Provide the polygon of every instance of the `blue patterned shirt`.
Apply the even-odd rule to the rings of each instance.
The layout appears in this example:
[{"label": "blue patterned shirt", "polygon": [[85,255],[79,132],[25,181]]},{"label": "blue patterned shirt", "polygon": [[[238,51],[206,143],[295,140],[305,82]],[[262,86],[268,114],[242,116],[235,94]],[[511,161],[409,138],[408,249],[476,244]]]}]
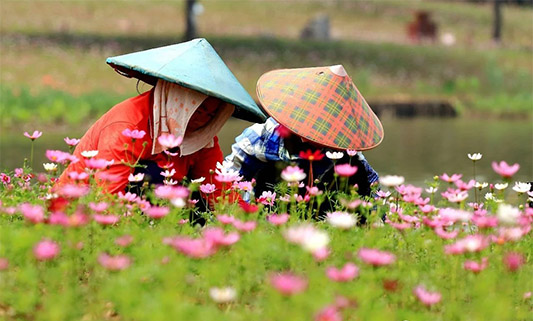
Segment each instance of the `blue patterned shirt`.
[{"label": "blue patterned shirt", "polygon": [[[291,155],[284,146],[284,141],[276,129],[280,125],[271,116],[265,123],[259,124],[255,124],[245,129],[242,134],[236,137],[236,141],[232,146],[232,153],[224,160],[231,165],[231,169],[239,172],[246,179],[250,179],[268,162],[280,161],[289,162],[297,162],[301,159],[296,155]],[[377,173],[366,160],[361,152],[357,152],[357,156],[364,166],[368,175],[368,182],[371,184],[378,181],[379,178]]]}]

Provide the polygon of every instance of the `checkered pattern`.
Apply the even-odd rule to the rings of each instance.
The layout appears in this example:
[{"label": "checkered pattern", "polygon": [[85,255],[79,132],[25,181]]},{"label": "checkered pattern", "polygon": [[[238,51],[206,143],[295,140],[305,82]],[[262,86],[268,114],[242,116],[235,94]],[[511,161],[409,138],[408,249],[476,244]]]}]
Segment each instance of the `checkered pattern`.
[{"label": "checkered pattern", "polygon": [[332,72],[329,67],[318,67],[316,68],[308,68],[277,70],[266,73],[259,79],[257,87],[257,95],[266,112],[280,123],[299,135],[317,143],[337,149],[347,149],[366,150],[376,147],[383,139],[383,128],[378,118],[370,108],[351,80],[349,76],[340,76]]}]

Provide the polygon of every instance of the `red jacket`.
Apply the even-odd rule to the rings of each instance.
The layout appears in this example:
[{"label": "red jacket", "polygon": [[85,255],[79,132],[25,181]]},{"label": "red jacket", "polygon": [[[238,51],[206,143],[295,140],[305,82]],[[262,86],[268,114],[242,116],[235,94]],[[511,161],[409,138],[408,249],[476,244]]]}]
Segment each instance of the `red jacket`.
[{"label": "red jacket", "polygon": [[[68,173],[75,171],[80,173],[85,171],[84,157],[80,155],[82,151],[98,150],[97,158],[115,161],[109,168],[101,172],[97,176],[102,176],[102,173],[111,174],[119,179],[114,182],[107,182],[99,179],[99,183],[107,192],[116,193],[124,190],[128,183],[128,175],[134,172],[132,168],[122,163],[122,160],[133,164],[137,159],[154,161],[161,167],[168,162],[168,156],[162,153],[151,156],[152,140],[150,128],[153,100],[153,89],[138,96],[126,100],[116,105],[90,127],[75,149],[74,154],[81,161],[69,165],[58,180],[60,185],[70,181]],[[214,142],[214,147],[202,149],[192,154],[183,157],[175,156],[170,159],[176,172],[172,179],[179,181],[185,176],[192,179],[206,177],[205,183],[214,183],[220,192],[221,185],[213,179],[210,170],[216,168],[216,162],[223,162],[223,154],[218,143],[218,139],[215,135]],[[133,143],[131,138],[125,136],[121,133],[128,128],[132,130],[142,130],[147,133],[142,139],[138,139]],[[146,141],[146,147],[142,147]],[[127,143],[128,148],[124,149]]]}]

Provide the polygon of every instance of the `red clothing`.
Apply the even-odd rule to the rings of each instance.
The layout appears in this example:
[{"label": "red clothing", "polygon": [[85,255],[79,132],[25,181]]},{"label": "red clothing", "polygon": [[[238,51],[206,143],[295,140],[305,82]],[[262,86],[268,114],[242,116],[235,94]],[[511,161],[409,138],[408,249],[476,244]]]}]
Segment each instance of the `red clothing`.
[{"label": "red clothing", "polygon": [[[134,163],[137,159],[154,161],[161,167],[168,163],[168,156],[162,153],[151,156],[152,142],[150,127],[153,100],[153,90],[126,100],[116,105],[91,126],[75,149],[74,154],[80,161],[74,164],[70,164],[59,179],[59,184],[64,184],[70,180],[68,173],[75,171],[80,173],[85,171],[84,157],[80,155],[82,151],[98,150],[97,159],[114,160],[114,164],[98,174],[97,179],[102,173],[114,175],[119,179],[115,182],[107,182],[99,179],[99,184],[103,186],[106,191],[113,193],[124,191],[128,183],[128,176],[135,170],[121,162]],[[172,179],[179,181],[185,176],[192,179],[206,177],[206,181],[217,185],[217,191],[221,188],[220,184],[211,178],[210,170],[216,168],[216,162],[223,162],[223,154],[218,143],[218,138],[214,136],[214,147],[202,149],[190,155],[171,157],[170,161],[176,172]],[[126,129],[143,131],[147,133],[142,139],[138,139],[133,143],[131,138],[127,137],[121,133]]]}]

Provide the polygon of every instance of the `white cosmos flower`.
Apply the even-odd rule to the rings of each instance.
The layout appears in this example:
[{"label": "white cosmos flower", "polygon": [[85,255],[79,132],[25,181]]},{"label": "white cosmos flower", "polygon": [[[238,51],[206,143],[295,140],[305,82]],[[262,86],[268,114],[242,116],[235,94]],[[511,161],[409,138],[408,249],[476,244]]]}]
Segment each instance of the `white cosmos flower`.
[{"label": "white cosmos flower", "polygon": [[203,183],[201,182],[205,181],[205,177],[201,177],[196,179],[191,180],[191,183]]},{"label": "white cosmos flower", "polygon": [[468,154],[468,158],[472,160],[472,161],[476,161],[481,159],[482,158],[482,154],[480,153],[476,153],[472,154]]},{"label": "white cosmos flower", "polygon": [[143,180],[144,178],[144,173],[140,173],[136,174],[135,175],[130,173],[130,175],[128,177],[128,181],[131,182],[139,182]]},{"label": "white cosmos flower", "polygon": [[182,198],[175,198],[171,200],[172,205],[173,205],[178,208],[182,208],[185,207],[186,203],[184,199]]},{"label": "white cosmos flower", "polygon": [[98,155],[98,150],[89,150],[87,151],[82,151],[81,154],[83,157],[89,158],[96,157],[94,156]]},{"label": "white cosmos flower", "polygon": [[438,188],[436,187],[430,187],[424,190],[427,191],[425,192],[432,194],[436,193],[438,190]]},{"label": "white cosmos flower", "polygon": [[515,192],[520,193],[527,193],[529,190],[530,192],[531,185],[530,183],[516,182],[515,181],[515,186],[512,188]]},{"label": "white cosmos flower", "polygon": [[348,155],[352,157],[356,155],[357,154],[357,150],[351,149],[347,149],[346,152]]},{"label": "white cosmos flower", "polygon": [[173,177],[176,172],[176,171],[173,167],[171,171],[167,170],[164,171],[159,174],[166,178]]},{"label": "white cosmos flower", "polygon": [[476,188],[481,189],[485,188],[489,185],[488,184],[487,182],[476,182],[475,185]]},{"label": "white cosmos flower", "polygon": [[495,199],[493,193],[486,193],[484,197],[486,200],[493,200]]},{"label": "white cosmos flower", "polygon": [[380,177],[379,180],[380,184],[390,187],[398,186],[404,183],[405,180],[403,176],[389,175],[385,175],[387,176]]},{"label": "white cosmos flower", "polygon": [[357,222],[357,220],[355,216],[351,214],[344,212],[331,212],[333,213],[328,213],[327,216],[326,221],[331,225],[334,227],[342,229],[348,229],[354,226]]},{"label": "white cosmos flower", "polygon": [[508,187],[508,183],[498,183],[494,185],[495,189],[499,190],[503,190],[507,188]]},{"label": "white cosmos flower", "polygon": [[223,287],[219,288],[217,287],[213,287],[209,289],[209,294],[210,296],[215,302],[220,303],[226,303],[231,302],[235,300],[237,296],[237,294],[236,290],[232,287]]},{"label": "white cosmos flower", "polygon": [[51,171],[49,172],[57,170],[57,164],[55,163],[43,163],[43,166],[46,171]]},{"label": "white cosmos flower", "polygon": [[326,155],[329,159],[336,160],[341,159],[344,155],[344,153],[342,152],[334,152],[326,151]]},{"label": "white cosmos flower", "polygon": [[497,211],[497,216],[500,222],[508,224],[516,224],[519,217],[520,217],[521,213],[519,209],[510,205],[506,204],[500,204]]}]

